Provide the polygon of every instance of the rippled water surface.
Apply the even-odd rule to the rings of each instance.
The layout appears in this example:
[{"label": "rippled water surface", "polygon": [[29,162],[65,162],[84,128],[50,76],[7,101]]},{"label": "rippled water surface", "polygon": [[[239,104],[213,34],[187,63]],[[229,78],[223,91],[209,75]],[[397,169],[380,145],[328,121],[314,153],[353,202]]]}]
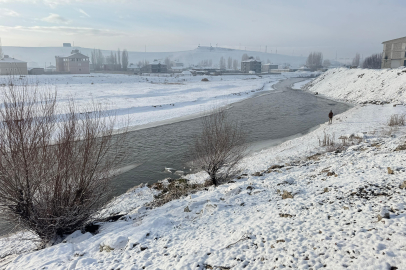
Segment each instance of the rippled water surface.
[{"label": "rippled water surface", "polygon": [[[248,134],[248,142],[252,144],[254,150],[280,143],[283,139],[294,135],[303,134],[319,124],[328,121],[328,113],[331,109],[336,114],[346,111],[350,105],[333,101],[298,90],[290,89],[291,84],[304,79],[295,78],[283,81],[273,86],[274,90],[268,84],[269,91],[262,92],[257,96],[232,105],[228,111],[230,116],[239,121]],[[201,122],[200,118],[131,132],[128,138],[128,149],[130,153],[124,164],[137,166],[118,176],[114,180],[114,192],[117,196],[130,188],[141,183],[153,183],[166,177],[179,177],[165,171],[165,167],[188,171],[186,164],[190,159],[188,155],[188,149],[192,143],[193,137],[199,130]]]}]

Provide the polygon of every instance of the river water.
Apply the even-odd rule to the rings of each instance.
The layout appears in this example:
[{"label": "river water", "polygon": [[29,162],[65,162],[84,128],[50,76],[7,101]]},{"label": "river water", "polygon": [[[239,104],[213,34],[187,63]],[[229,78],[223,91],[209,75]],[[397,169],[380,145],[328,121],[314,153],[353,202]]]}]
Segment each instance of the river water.
[{"label": "river water", "polygon": [[[303,80],[303,78],[293,78],[282,81],[273,86],[265,84],[265,91],[254,97],[231,105],[228,111],[230,117],[240,122],[241,126],[247,133],[251,151],[257,151],[280,143],[295,136],[303,135],[313,128],[322,123],[328,121],[328,114],[331,109],[336,114],[349,110],[349,105],[333,101],[298,90],[294,90],[289,87],[294,83]],[[115,195],[122,194],[130,188],[142,183],[153,183],[168,177],[180,177],[169,172],[164,168],[171,168],[188,172],[187,164],[190,160],[188,150],[193,140],[193,136],[199,132],[201,120],[200,118],[129,132],[127,147],[129,154],[124,163],[135,168],[129,170],[116,177],[113,182]]]},{"label": "river water", "polygon": [[[282,81],[273,86],[265,85],[264,91],[254,97],[231,105],[228,109],[229,117],[239,122],[248,135],[247,141],[250,145],[250,151],[258,151],[278,144],[295,136],[303,135],[320,124],[328,121],[328,114],[331,109],[336,115],[347,110],[351,107],[346,104],[333,101],[298,90],[294,90],[289,87],[294,83],[303,80],[303,78],[293,78]],[[187,165],[190,160],[188,153],[194,135],[198,133],[201,123],[201,119],[197,118],[189,120],[128,132],[126,147],[129,154],[123,162],[123,173],[113,178],[113,195],[117,196],[125,192],[129,189],[141,183],[153,183],[168,177],[180,177],[164,169],[171,168],[189,172]],[[0,223],[0,235],[4,234],[10,229],[10,225]]]}]

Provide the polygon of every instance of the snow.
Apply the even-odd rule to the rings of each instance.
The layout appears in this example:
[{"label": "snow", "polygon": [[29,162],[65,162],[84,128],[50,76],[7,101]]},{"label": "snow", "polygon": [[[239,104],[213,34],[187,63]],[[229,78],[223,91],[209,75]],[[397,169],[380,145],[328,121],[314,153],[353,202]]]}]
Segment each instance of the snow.
[{"label": "snow", "polygon": [[[267,91],[271,88],[263,86],[272,85],[284,78],[297,76],[294,72],[281,76],[269,75],[259,76],[255,75],[249,76],[172,76],[168,74],[163,78],[159,73],[154,76],[122,75],[118,74],[63,75],[53,75],[27,76],[28,81],[35,83],[46,84],[56,87],[58,95],[58,107],[65,108],[69,98],[74,98],[75,102],[86,112],[86,105],[90,104],[93,100],[98,103],[106,104],[107,108],[115,112],[119,125],[128,122],[131,127],[144,125],[152,123],[176,119],[193,115],[198,115],[214,107],[227,105],[251,97],[261,91]],[[9,76],[0,76],[0,85],[5,83],[9,80]],[[201,81],[203,77],[208,78],[208,82]]]},{"label": "snow", "polygon": [[[397,148],[406,141],[406,126],[390,127],[386,123],[392,114],[406,114],[406,106],[389,104],[382,105],[360,104],[343,113],[334,116],[332,125],[324,123],[310,133],[249,156],[241,164],[242,173],[239,178],[216,188],[212,187],[153,209],[145,208],[144,203],[153,200],[154,190],[141,186],[113,200],[105,210],[104,215],[119,212],[126,215],[117,221],[103,223],[99,233],[91,236],[77,232],[65,242],[45,249],[13,257],[5,269],[236,269],[396,269],[402,269],[406,263],[406,189],[399,188],[405,179],[406,169],[405,151]],[[361,103],[368,99],[380,101],[385,99],[393,84],[402,85],[403,76],[394,77],[383,86],[376,75],[389,76],[391,71],[355,70],[339,70],[328,71],[326,75],[308,84],[307,89],[333,98],[350,100],[354,103]],[[359,137],[360,141],[344,150],[328,151],[318,144],[325,134],[334,135],[337,144],[341,137],[352,138]],[[361,73],[370,78],[368,87],[363,87],[349,78]],[[345,80],[357,84],[364,93],[354,95]],[[191,182],[203,181],[207,176],[203,173],[186,176]],[[291,194],[293,198],[282,199],[282,193]],[[402,95],[393,95],[395,102],[402,100]],[[391,217],[379,220],[378,215]],[[334,91],[330,91],[331,85],[337,86]],[[394,173],[389,174],[388,166]]]},{"label": "snow", "polygon": [[306,80],[296,83],[293,84],[292,89],[299,90],[300,90],[307,84],[313,80],[311,79],[307,80]]},{"label": "snow", "polygon": [[363,69],[348,69],[344,68],[336,69],[330,69],[312,82],[308,84],[306,88],[312,92],[316,92],[334,99],[359,103],[381,102],[400,103],[406,103],[406,67],[401,67],[396,69],[371,70]]}]

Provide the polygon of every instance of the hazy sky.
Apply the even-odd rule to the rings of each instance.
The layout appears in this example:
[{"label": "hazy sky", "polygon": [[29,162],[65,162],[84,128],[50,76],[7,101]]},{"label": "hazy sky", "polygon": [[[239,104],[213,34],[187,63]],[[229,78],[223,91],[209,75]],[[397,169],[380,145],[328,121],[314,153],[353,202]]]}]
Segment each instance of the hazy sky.
[{"label": "hazy sky", "polygon": [[197,0],[18,0],[0,0],[0,36],[4,46],[27,46],[34,47],[61,46],[63,42],[75,42],[75,46],[106,49],[126,48],[132,51],[144,51],[146,45],[147,51],[177,51],[193,49],[199,45],[209,45],[262,51],[275,52],[291,55],[307,55],[311,51],[322,51],[325,58],[335,58],[337,50],[338,58],[351,57],[357,52],[366,55],[382,51],[382,41],[406,36],[406,0]]}]

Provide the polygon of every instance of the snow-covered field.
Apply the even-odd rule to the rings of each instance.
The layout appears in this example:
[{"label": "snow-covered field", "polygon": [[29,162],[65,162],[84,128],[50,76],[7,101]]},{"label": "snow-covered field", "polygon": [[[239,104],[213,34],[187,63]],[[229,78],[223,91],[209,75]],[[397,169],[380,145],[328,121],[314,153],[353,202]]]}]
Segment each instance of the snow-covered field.
[{"label": "snow-covered field", "polygon": [[[53,75],[27,76],[28,81],[33,83],[48,84],[56,88],[58,97],[58,106],[63,109],[69,98],[74,98],[75,102],[85,110],[92,100],[102,103],[115,112],[119,123],[125,123],[128,118],[130,126],[139,126],[154,122],[159,122],[199,114],[217,106],[222,106],[248,98],[260,91],[271,91],[273,84],[287,77],[306,76],[311,74],[295,72],[282,75],[246,76],[171,76],[167,77],[107,74],[73,75]],[[10,77],[0,76],[0,84],[7,82]],[[209,81],[200,81],[206,77]]]},{"label": "snow-covered field", "polygon": [[[170,202],[161,207],[148,209],[143,206],[157,191],[144,187],[133,190],[119,197],[104,209],[103,215],[122,213],[127,214],[120,221],[103,223],[99,234],[94,235],[77,232],[68,237],[65,242],[45,249],[4,259],[6,269],[318,269],[406,269],[406,189],[401,188],[406,175],[406,160],[405,155],[406,127],[388,127],[387,122],[392,114],[406,114],[406,106],[393,104],[379,105],[368,104],[356,106],[343,114],[335,116],[332,125],[325,124],[304,136],[285,142],[278,146],[249,156],[241,164],[242,176],[216,188],[212,187],[181,199]],[[340,73],[360,72],[375,79],[378,71],[362,70],[335,70],[335,75],[325,76],[321,82],[325,88],[313,83],[307,90],[336,98],[343,98],[348,92],[347,87],[335,88],[335,93],[328,90],[331,85],[338,85],[347,78]],[[380,87],[381,80],[368,81],[370,88],[361,88],[365,93],[351,99],[355,103],[363,102],[372,87],[384,98],[392,83],[405,89],[400,76],[387,81],[388,88]],[[324,134],[334,135],[336,143],[345,138],[360,142],[341,151],[328,151],[319,145],[319,139],[323,139]],[[16,243],[15,238],[10,241],[2,239],[0,255],[10,251],[11,245]],[[206,177],[202,173],[186,176],[191,181],[201,182]],[[19,243],[20,249],[33,243],[28,241]],[[379,220],[378,215],[391,217]],[[376,100],[380,101],[379,94],[375,93]],[[391,72],[383,70],[381,75]]]}]

